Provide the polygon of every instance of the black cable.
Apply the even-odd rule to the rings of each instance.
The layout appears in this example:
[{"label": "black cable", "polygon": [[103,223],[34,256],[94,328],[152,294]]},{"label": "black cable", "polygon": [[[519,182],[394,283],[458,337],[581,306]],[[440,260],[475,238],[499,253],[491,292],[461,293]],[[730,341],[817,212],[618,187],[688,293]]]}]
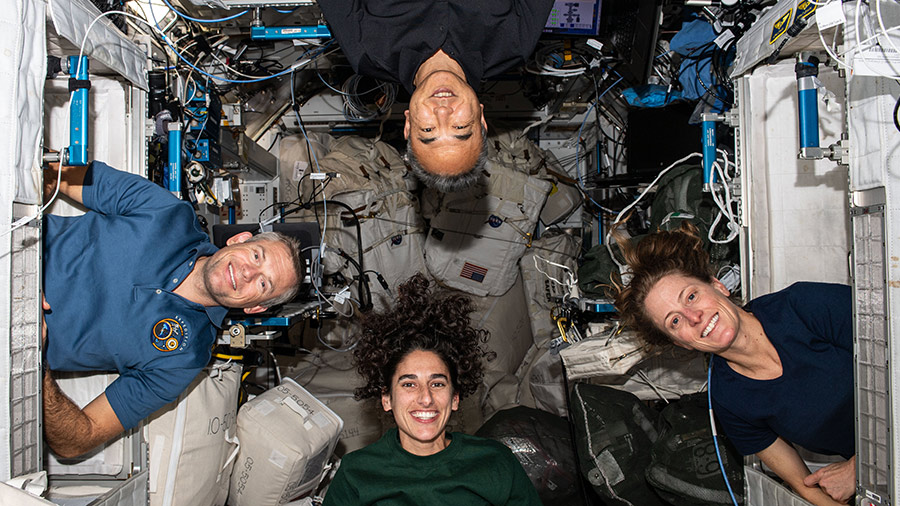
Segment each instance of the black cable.
[{"label": "black cable", "polygon": [[900,119],[898,119],[898,111],[900,111],[900,97],[898,97],[898,99],[895,104],[893,111],[893,120],[895,128],[899,131],[900,131]]},{"label": "black cable", "polygon": [[[361,237],[361,229],[359,217],[353,209],[345,203],[332,199],[327,201],[328,203],[337,205],[344,208],[352,215],[357,234],[358,261],[360,272],[364,271],[363,251]],[[372,307],[371,295],[368,289],[368,283],[364,276],[360,275],[358,289],[361,300],[364,293],[368,293],[368,299],[360,302],[364,305],[359,310],[366,311]],[[309,202],[310,205],[326,205],[326,202]],[[327,214],[324,219],[327,219]]]}]

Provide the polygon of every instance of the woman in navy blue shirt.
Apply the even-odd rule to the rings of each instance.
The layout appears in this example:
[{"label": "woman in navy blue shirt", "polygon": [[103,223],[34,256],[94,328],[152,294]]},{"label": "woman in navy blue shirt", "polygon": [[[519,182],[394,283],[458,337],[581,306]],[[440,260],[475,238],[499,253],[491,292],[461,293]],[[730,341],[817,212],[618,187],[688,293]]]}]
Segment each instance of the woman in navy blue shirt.
[{"label": "woman in navy blue shirt", "polygon": [[[727,436],[744,455],[755,454],[802,497],[820,506],[846,503],[855,491],[855,473],[851,290],[849,286],[821,283],[797,283],[780,291],[754,299],[743,308],[731,301],[728,289],[713,276],[709,259],[695,228],[688,224],[679,230],[652,234],[635,245],[624,245],[622,249],[633,276],[627,284],[617,284],[616,306],[626,324],[634,328],[650,345],[670,344],[712,354],[710,391],[715,412]],[[844,456],[848,460],[828,466],[812,474],[792,444],[820,453]]]}]

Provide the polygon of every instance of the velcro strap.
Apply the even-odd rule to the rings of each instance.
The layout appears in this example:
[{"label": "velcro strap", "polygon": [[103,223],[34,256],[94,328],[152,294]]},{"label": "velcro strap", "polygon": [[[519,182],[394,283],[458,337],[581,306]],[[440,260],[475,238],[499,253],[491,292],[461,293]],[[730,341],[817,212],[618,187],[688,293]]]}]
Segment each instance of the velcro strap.
[{"label": "velcro strap", "polygon": [[91,82],[88,80],[79,80],[71,77],[68,81],[68,90],[70,93],[75,91],[79,89],[91,89]]}]

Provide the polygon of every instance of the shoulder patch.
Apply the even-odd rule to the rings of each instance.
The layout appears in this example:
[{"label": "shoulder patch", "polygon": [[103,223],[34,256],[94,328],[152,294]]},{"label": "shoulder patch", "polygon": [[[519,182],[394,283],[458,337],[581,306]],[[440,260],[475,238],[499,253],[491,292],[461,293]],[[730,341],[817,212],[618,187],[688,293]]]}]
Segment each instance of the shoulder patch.
[{"label": "shoulder patch", "polygon": [[152,345],[158,350],[162,352],[169,352],[181,349],[186,345],[188,337],[187,332],[187,325],[177,316],[162,319],[153,326],[152,333]]}]

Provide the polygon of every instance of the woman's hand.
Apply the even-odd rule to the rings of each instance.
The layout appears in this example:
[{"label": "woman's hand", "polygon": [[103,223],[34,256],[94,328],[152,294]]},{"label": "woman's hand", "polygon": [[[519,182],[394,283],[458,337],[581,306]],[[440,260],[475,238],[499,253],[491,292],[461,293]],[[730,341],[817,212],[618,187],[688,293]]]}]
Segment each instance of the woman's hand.
[{"label": "woman's hand", "polygon": [[852,497],[855,491],[855,474],[856,468],[854,455],[850,460],[843,462],[831,464],[824,467],[804,478],[804,485],[808,487],[818,486],[838,502],[846,503]]},{"label": "woman's hand", "polygon": [[42,293],[42,319],[41,326],[42,338],[41,349],[45,349],[46,347],[47,334],[48,334],[45,316],[45,312],[50,310],[51,308]]}]

